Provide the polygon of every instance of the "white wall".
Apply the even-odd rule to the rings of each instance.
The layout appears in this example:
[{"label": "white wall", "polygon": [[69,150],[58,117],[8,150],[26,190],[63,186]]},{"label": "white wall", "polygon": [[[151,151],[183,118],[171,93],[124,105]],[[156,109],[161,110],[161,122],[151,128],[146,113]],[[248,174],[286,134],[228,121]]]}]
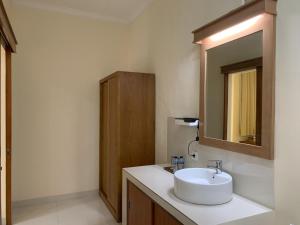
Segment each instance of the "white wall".
[{"label": "white wall", "polygon": [[99,79],[117,70],[126,69],[128,33],[129,29],[126,25],[90,19],[21,7],[16,7],[14,11],[14,29],[19,43],[16,54],[13,58],[13,160],[13,200],[20,200],[85,191],[98,189],[99,108]]},{"label": "white wall", "polygon": [[187,157],[187,148],[188,144],[191,140],[195,140],[197,129],[188,127],[175,125],[174,118],[168,118],[168,133],[167,140],[168,158],[174,155],[181,156],[185,156],[186,164],[187,167],[206,167],[208,164],[208,160],[223,160],[223,169],[233,176],[234,183],[233,188],[234,192],[249,199],[253,200],[271,208],[275,208],[274,183],[274,163],[271,161],[232,152],[225,151],[218,149],[201,145],[194,143],[190,146],[190,152],[197,152],[199,156],[197,162],[190,158],[192,157]]},{"label": "white wall", "polygon": [[298,104],[300,97],[300,76],[299,57],[300,47],[299,43],[300,31],[298,28],[300,19],[300,0],[289,0],[287,5],[285,1],[278,1],[278,9],[279,13],[277,23],[277,33],[276,86],[276,113],[275,124],[276,128],[275,145],[276,150],[275,159],[275,181],[276,203],[277,209],[286,214],[294,224],[300,224],[300,219],[299,208],[300,200],[299,189],[300,191],[299,173],[291,171],[298,171],[300,155],[299,146],[300,124],[299,119],[300,105]]},{"label": "white wall", "polygon": [[[199,85],[200,63],[200,51],[199,46],[192,44],[193,36],[190,32],[234,8],[241,5],[241,1],[221,1],[191,0],[187,1],[175,0],[156,0],[149,7],[131,26],[131,42],[129,66],[130,70],[142,70],[156,73],[156,163],[163,163],[168,161],[170,155],[178,153],[182,154],[186,154],[186,148],[188,141],[195,137],[195,132],[191,134],[187,129],[180,130],[171,126],[168,122],[168,117],[197,117],[199,113]],[[273,171],[273,162],[239,154],[233,153],[198,145],[192,145],[193,150],[198,151],[200,156],[199,162],[190,164],[193,166],[205,166],[208,159],[223,159],[225,169],[229,171],[234,175],[235,181],[235,191],[240,194],[274,208]],[[257,168],[261,168],[262,172],[257,174]]]},{"label": "white wall", "polygon": [[[156,140],[157,162],[165,162],[167,158],[167,116],[198,116],[199,72],[199,47],[192,44],[192,36],[191,31],[195,29],[241,4],[240,0],[223,1],[213,0],[191,0],[187,1],[173,0],[156,1],[134,22],[131,28],[134,35],[131,39],[131,45],[133,49],[129,66],[131,70],[140,69],[150,70],[157,75],[157,105]],[[298,192],[300,188],[298,169],[300,155],[298,138],[300,134],[299,109],[298,100],[300,96],[299,88],[300,84],[299,53],[299,38],[300,32],[297,28],[300,18],[300,2],[296,0],[289,0],[288,4],[284,1],[278,1],[278,14],[277,39],[276,104],[275,167],[275,206],[277,213],[285,213],[289,219],[287,223],[300,223],[299,205],[300,201]],[[223,155],[227,162],[235,161],[232,165],[248,165],[247,162],[253,165],[261,165],[267,170],[273,168],[273,163],[255,158],[198,145],[199,157],[214,158]],[[145,41],[139,40],[145,37]]]},{"label": "white wall", "polygon": [[199,82],[200,65],[199,60],[199,47],[192,43],[193,37],[191,32],[195,29],[235,7],[240,5],[241,1],[237,0],[218,1],[196,0],[183,1],[177,0],[167,0],[161,1],[155,0],[144,13],[131,24],[131,42],[130,61],[129,66],[130,70],[143,70],[146,72],[155,72],[156,78],[156,162],[165,162],[167,154],[167,120],[168,116],[198,116]]}]

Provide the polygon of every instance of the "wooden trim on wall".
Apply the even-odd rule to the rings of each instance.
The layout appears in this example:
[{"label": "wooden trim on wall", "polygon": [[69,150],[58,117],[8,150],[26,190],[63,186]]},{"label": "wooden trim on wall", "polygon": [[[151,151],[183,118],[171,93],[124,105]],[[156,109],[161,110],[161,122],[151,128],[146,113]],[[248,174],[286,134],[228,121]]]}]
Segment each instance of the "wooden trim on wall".
[{"label": "wooden trim on wall", "polygon": [[254,0],[234,10],[233,10],[219,18],[193,31],[194,37],[194,43],[196,43],[207,37],[227,28],[235,25],[241,22],[251,18],[260,14],[264,14],[265,13],[273,15],[277,14],[276,6],[277,4],[277,0]]},{"label": "wooden trim on wall", "polygon": [[139,75],[147,75],[145,76],[153,75],[153,76],[156,74],[150,73],[135,72],[121,71],[117,71],[108,76],[104,78],[99,81],[100,85],[105,82],[113,78],[114,77],[123,76],[130,75],[132,73],[137,73]]},{"label": "wooden trim on wall", "polygon": [[228,89],[229,75],[230,74],[226,73],[224,75],[224,103],[223,120],[223,140],[227,140],[228,121]]},{"label": "wooden trim on wall", "polygon": [[4,5],[2,0],[0,0],[0,34],[3,41],[4,46],[7,51],[8,49],[12,52],[16,52],[17,39],[16,38],[6,12]]},{"label": "wooden trim on wall", "polygon": [[235,73],[247,70],[248,69],[254,69],[262,66],[263,59],[264,58],[261,57],[257,58],[240,62],[228,65],[226,65],[221,67],[221,72],[222,74],[226,74]]},{"label": "wooden trim on wall", "polygon": [[[1,50],[1,45],[0,47],[0,162],[1,166],[0,175],[0,225],[2,225],[2,197],[3,199],[2,192],[2,185],[3,185],[1,181],[2,175],[2,165],[1,161],[2,157],[1,151],[2,141],[1,139],[2,133],[1,125],[2,127],[2,122],[1,118],[2,114],[1,106],[2,102],[1,94],[2,88],[2,82],[3,82],[1,78],[1,61],[2,57]],[[0,40],[0,44],[2,44],[1,42]]]},{"label": "wooden trim on wall", "polygon": [[[274,129],[275,107],[275,49],[276,33],[275,29],[276,21],[276,0],[258,0],[241,7],[205,26],[195,31],[194,30],[195,37],[194,41],[200,43],[200,104],[199,115],[200,121],[204,123],[200,128],[200,144],[201,144],[250,155],[272,160],[274,159]],[[206,121],[205,119],[206,105],[205,101],[206,97],[206,70],[207,50],[237,39],[261,31],[263,34],[263,59],[262,63],[263,67],[262,76],[262,112],[261,135],[261,146],[256,146],[243,143],[234,143],[222,140],[206,137]],[[260,19],[259,22],[247,30],[218,42],[211,41],[208,37],[212,34],[223,30],[233,25],[242,22],[246,17],[253,16],[253,12],[264,13]],[[261,11],[262,3],[265,10]],[[269,11],[265,11],[267,7]],[[272,10],[273,13],[268,12]]]}]

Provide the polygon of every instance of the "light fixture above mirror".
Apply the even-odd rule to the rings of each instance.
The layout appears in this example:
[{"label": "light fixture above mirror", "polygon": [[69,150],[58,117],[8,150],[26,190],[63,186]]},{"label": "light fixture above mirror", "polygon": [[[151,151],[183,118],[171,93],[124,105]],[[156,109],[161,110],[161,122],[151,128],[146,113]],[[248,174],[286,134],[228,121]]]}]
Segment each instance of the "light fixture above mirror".
[{"label": "light fixture above mirror", "polygon": [[259,21],[262,17],[262,15],[259,15],[252,18],[238,24],[224,30],[212,35],[209,37],[211,41],[216,41],[214,42],[220,41],[229,37],[240,33],[248,29],[258,23]]}]

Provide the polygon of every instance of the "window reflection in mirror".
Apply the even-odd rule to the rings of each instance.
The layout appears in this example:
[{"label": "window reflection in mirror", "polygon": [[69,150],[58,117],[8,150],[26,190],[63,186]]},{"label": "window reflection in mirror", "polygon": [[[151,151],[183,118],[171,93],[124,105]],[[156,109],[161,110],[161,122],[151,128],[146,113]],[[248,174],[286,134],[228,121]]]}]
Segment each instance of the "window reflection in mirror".
[{"label": "window reflection in mirror", "polygon": [[254,145],[261,145],[261,113],[262,91],[262,31],[254,34],[244,37],[208,50],[206,55],[207,59],[206,82],[206,117],[205,135],[206,137],[224,140],[232,142]]}]

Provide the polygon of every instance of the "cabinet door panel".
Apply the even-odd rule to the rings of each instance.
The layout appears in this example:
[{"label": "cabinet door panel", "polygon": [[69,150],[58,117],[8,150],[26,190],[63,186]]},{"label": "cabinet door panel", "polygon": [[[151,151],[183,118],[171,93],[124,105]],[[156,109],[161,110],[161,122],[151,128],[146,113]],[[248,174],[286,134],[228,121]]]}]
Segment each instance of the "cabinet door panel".
[{"label": "cabinet door panel", "polygon": [[178,220],[171,215],[165,210],[160,206],[156,204],[155,203],[154,210],[154,225],[183,225]]},{"label": "cabinet door panel", "polygon": [[127,197],[128,197],[127,219],[127,225],[152,225],[153,223],[153,204],[151,199],[134,185],[130,182],[128,180],[128,193]]},{"label": "cabinet door panel", "polygon": [[113,78],[109,80],[109,140],[108,162],[109,180],[109,190],[108,200],[116,212],[119,212],[121,209],[121,173],[120,160],[119,137],[119,78]]},{"label": "cabinet door panel", "polygon": [[109,175],[109,170],[108,161],[109,163],[108,150],[109,146],[108,145],[109,135],[108,137],[109,123],[109,91],[109,87],[108,82],[104,82],[106,83],[101,84],[100,96],[101,100],[100,111],[100,190],[105,197],[109,196],[108,195],[109,189],[109,179],[108,181]]},{"label": "cabinet door panel", "polygon": [[155,158],[155,87],[155,81],[154,76],[145,76],[128,75],[125,77],[120,77],[121,83],[121,135],[122,157],[122,166],[129,167],[155,164]]}]

